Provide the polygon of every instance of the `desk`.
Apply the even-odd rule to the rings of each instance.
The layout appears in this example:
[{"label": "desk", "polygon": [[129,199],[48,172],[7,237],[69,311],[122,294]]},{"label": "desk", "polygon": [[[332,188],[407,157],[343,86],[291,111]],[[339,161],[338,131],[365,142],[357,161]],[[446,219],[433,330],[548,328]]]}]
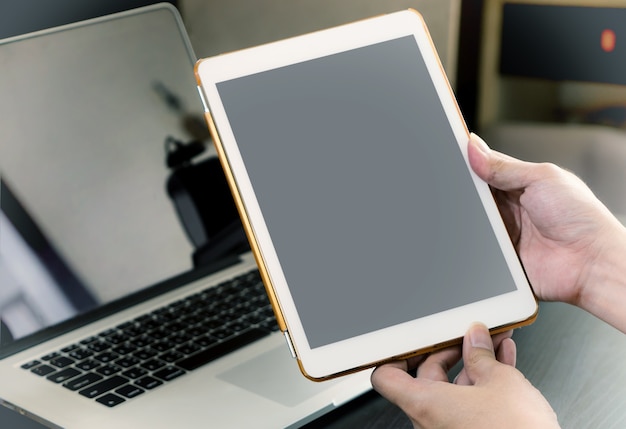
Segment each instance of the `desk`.
[{"label": "desk", "polygon": [[[560,303],[541,303],[539,317],[534,324],[517,330],[514,335],[518,348],[518,367],[526,376],[546,397],[559,416],[559,420],[563,428],[583,428],[623,429],[626,425],[626,366],[623,362],[626,357],[626,336],[592,316],[576,308]],[[339,429],[412,428],[411,424],[401,411],[373,392],[346,405],[334,412],[308,425],[304,429]],[[0,426],[15,429],[39,429],[43,427],[0,406]]]}]

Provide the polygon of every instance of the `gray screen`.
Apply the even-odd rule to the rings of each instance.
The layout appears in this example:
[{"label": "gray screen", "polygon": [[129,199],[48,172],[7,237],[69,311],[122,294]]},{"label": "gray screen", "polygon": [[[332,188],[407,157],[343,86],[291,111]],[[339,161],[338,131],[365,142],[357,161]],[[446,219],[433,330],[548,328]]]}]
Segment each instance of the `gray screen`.
[{"label": "gray screen", "polygon": [[515,290],[515,286],[432,83],[414,38],[409,36],[217,84],[218,89],[307,336],[313,348]]}]

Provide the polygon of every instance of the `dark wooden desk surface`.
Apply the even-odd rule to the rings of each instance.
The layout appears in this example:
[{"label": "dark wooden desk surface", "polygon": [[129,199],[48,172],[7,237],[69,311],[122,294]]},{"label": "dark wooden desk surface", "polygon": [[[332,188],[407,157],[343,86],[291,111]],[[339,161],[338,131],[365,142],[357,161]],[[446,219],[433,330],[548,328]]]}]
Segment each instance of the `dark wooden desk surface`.
[{"label": "dark wooden desk surface", "polygon": [[[626,366],[623,362],[626,357],[626,336],[579,309],[561,303],[542,303],[538,319],[533,325],[517,330],[514,335],[518,348],[518,367],[526,376],[547,398],[557,413],[563,428],[586,428],[621,429],[626,428]],[[304,429],[338,429],[413,428],[402,412],[375,393],[371,392],[308,425]],[[14,429],[41,429],[38,424],[0,407],[0,427]]]}]

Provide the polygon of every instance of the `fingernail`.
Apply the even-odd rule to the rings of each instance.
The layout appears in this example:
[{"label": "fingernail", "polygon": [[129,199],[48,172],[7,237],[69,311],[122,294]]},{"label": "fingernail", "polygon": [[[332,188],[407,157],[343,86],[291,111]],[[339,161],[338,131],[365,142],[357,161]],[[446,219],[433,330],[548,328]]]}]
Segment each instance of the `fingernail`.
[{"label": "fingernail", "polygon": [[477,348],[481,348],[489,350],[493,350],[493,343],[491,337],[487,328],[484,324],[478,323],[474,323],[470,328],[468,332],[470,342],[471,346]]},{"label": "fingernail", "polygon": [[477,135],[471,132],[470,136],[470,140],[474,142],[477,148],[481,150],[482,152],[487,154],[491,151],[489,147],[484,140]]}]

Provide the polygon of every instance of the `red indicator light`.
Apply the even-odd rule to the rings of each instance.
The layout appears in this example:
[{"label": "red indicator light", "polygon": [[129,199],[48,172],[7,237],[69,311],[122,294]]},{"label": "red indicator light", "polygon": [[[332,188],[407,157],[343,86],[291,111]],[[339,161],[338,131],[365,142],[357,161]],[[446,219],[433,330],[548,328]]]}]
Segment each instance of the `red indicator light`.
[{"label": "red indicator light", "polygon": [[616,41],[616,35],[614,31],[610,29],[604,29],[601,34],[601,45],[602,49],[606,52],[611,52],[615,49]]}]

